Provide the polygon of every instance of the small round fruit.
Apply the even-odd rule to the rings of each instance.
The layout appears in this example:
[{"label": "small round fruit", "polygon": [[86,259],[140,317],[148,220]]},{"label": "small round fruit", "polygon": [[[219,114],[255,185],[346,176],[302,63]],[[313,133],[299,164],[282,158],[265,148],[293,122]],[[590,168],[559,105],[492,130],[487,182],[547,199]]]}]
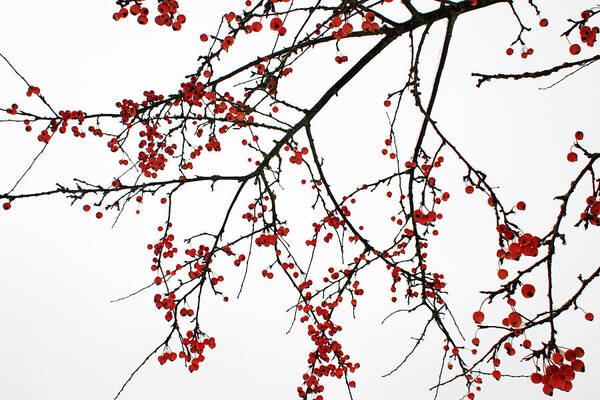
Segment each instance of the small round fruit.
[{"label": "small round fruit", "polygon": [[478,324],[482,323],[485,317],[483,312],[479,311],[477,311],[473,313],[473,318],[474,322]]},{"label": "small round fruit", "polygon": [[534,296],[535,292],[535,288],[533,285],[529,284],[525,284],[521,289],[521,291],[522,295],[526,298],[530,298]]},{"label": "small round fruit", "polygon": [[576,55],[581,52],[581,48],[578,44],[574,44],[570,46],[569,50],[572,55]]},{"label": "small round fruit", "polygon": [[536,372],[536,373],[531,374],[531,379],[532,383],[537,384],[541,383],[542,381],[542,375]]},{"label": "small round fruit", "polygon": [[498,277],[503,280],[504,279],[506,279],[508,275],[508,271],[505,269],[499,269],[497,273]]},{"label": "small round fruit", "polygon": [[515,312],[511,312],[508,317],[508,321],[511,327],[516,328],[520,327],[522,323],[522,319],[520,315],[519,314]]}]

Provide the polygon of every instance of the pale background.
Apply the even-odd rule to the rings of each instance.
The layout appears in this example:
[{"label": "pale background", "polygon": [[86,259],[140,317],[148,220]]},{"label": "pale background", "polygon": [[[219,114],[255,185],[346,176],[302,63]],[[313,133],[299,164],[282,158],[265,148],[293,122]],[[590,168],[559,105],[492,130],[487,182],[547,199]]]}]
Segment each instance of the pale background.
[{"label": "pale background", "polygon": [[[145,245],[156,238],[156,227],[165,218],[158,206],[148,203],[140,217],[129,211],[112,230],[110,214],[100,221],[60,197],[15,201],[10,212],[0,212],[0,270],[3,278],[0,294],[0,399],[111,399],[132,370],[161,341],[168,328],[147,292],[122,303],[108,302],[146,284],[153,278]],[[519,29],[505,4],[459,18],[434,115],[449,137],[477,167],[485,171],[507,205],[524,199],[529,207],[516,218],[524,228],[542,237],[553,223],[559,206],[553,197],[564,193],[582,164],[565,161],[576,129],[585,132],[584,146],[595,152],[600,149],[597,115],[597,66],[589,67],[548,91],[537,90],[558,80],[495,82],[477,90],[471,72],[524,71],[547,67],[569,59],[567,41],[557,38],[567,26],[565,20],[551,19],[549,28],[526,36],[536,54],[525,61],[503,55]],[[124,98],[139,98],[143,90],[171,91],[193,67],[202,49],[198,34],[213,32],[222,13],[238,9],[242,2],[180,2],[188,21],[178,34],[152,25],[140,27],[131,19],[115,23],[111,17],[115,6],[109,2],[54,1],[3,2],[0,49],[33,84],[40,87],[55,109],[82,109],[89,112],[115,110],[114,103]],[[161,366],[152,357],[123,394],[122,399],[257,398],[294,400],[311,344],[301,325],[285,336],[291,317],[284,310],[294,302],[283,279],[263,280],[259,263],[252,269],[241,299],[235,300],[241,272],[224,269],[231,302],[204,301],[203,328],[218,341],[197,373],[189,374],[180,361]],[[430,399],[441,361],[441,338],[433,329],[413,359],[392,377],[380,378],[401,360],[412,344],[410,337],[419,334],[425,314],[396,316],[381,327],[380,321],[397,307],[389,303],[389,277],[382,269],[360,279],[366,291],[355,320],[347,318],[340,338],[346,351],[363,366],[356,373],[355,399]],[[387,131],[383,98],[404,83],[408,41],[399,39],[328,104],[313,126],[329,177],[341,193],[377,174],[379,152]],[[465,196],[461,179],[466,171],[445,151],[446,165],[437,178],[453,195],[445,207],[438,238],[430,243],[430,267],[446,274],[451,303],[469,341],[475,329],[470,316],[483,298],[476,291],[497,285],[493,216],[482,194]],[[54,142],[18,191],[52,188],[56,182],[67,183],[74,176],[106,179],[115,163],[102,140],[97,145],[65,135]],[[559,248],[555,263],[558,303],[578,287],[577,274],[587,275],[597,267],[598,228],[586,232],[569,230],[582,209],[587,192],[573,197],[565,229],[569,248]],[[584,347],[587,373],[577,375],[571,394],[555,392],[555,398],[588,399],[599,397],[600,355],[598,320],[588,323],[578,309],[558,321],[559,345]],[[41,145],[20,126],[1,124],[0,191],[7,191]],[[333,45],[316,52],[332,62],[308,62],[294,73],[305,89],[296,91],[298,101],[310,106],[320,87],[331,83],[369,44],[342,44],[351,62],[337,67]],[[506,378],[497,383],[488,378],[478,399],[544,398],[540,386]],[[26,88],[4,63],[0,63],[0,103],[4,107],[16,102],[23,108],[44,111],[38,102],[25,99]],[[197,208],[220,202],[221,191],[206,201],[206,187],[198,187],[196,198],[180,200],[178,215],[198,216]],[[587,2],[552,1],[539,2],[546,15],[576,16]],[[422,71],[430,74],[439,54],[444,25],[433,27]],[[593,283],[578,304],[600,317],[598,283]],[[372,231],[390,229],[389,221],[367,211],[356,215]],[[405,137],[410,148],[418,122],[414,110],[407,107]],[[336,380],[326,380],[326,398],[344,398],[343,385]],[[439,399],[454,399],[465,393],[462,383],[444,388]],[[523,373],[532,373],[532,364],[514,365]],[[316,216],[301,214],[289,217],[311,222]],[[246,58],[236,58],[233,51],[228,65],[237,65]],[[298,170],[292,170],[287,179],[298,182]],[[305,223],[296,229],[307,233],[311,227]],[[525,17],[533,17],[531,11],[521,6]],[[594,50],[584,49],[582,56],[593,56]]]}]

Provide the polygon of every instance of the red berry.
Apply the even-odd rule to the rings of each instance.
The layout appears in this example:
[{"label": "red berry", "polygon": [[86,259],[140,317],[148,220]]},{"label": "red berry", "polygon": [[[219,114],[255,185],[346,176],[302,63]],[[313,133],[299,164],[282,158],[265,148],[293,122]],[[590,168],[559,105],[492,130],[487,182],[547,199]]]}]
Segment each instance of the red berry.
[{"label": "red berry", "polygon": [[516,206],[518,210],[522,210],[521,211],[526,209],[526,203],[522,201],[519,201]]},{"label": "red berry", "polygon": [[96,214],[96,218],[100,219],[100,217],[101,219],[103,215],[102,212],[97,212]]},{"label": "red berry", "polygon": [[508,271],[505,269],[499,269],[497,275],[498,273],[498,277],[503,280],[504,279],[508,276]]},{"label": "red berry", "polygon": [[262,25],[259,21],[252,23],[251,27],[253,32],[260,32],[258,31],[262,30]]},{"label": "red berry", "polygon": [[539,24],[541,27],[545,27],[548,26],[548,20],[545,18],[544,18],[540,20]]},{"label": "red berry", "polygon": [[279,18],[273,18],[275,19],[271,20],[270,25],[271,30],[278,31],[281,29],[283,23],[281,19]]},{"label": "red berry", "polygon": [[538,373],[534,373],[531,375],[531,379],[532,383],[537,384],[541,383],[542,381],[542,375]]},{"label": "red berry", "polygon": [[576,141],[577,140],[582,140],[584,136],[583,133],[584,132],[578,131],[575,134]]},{"label": "red berry", "polygon": [[589,321],[592,321],[594,319],[594,315],[591,313],[586,313],[585,315],[585,319]]},{"label": "red berry", "polygon": [[471,194],[475,191],[474,190],[473,186],[469,185],[465,187],[465,191],[467,194]]},{"label": "red berry", "polygon": [[497,380],[499,380],[501,376],[501,375],[500,371],[496,370],[495,369],[492,373],[492,376]]},{"label": "red berry", "polygon": [[90,205],[84,205],[83,208],[84,211],[86,212],[90,211],[91,208]]},{"label": "red berry", "polygon": [[483,312],[479,311],[477,311],[473,313],[473,319],[475,323],[479,324],[483,322],[484,318],[485,317]]},{"label": "red berry", "polygon": [[578,372],[584,372],[585,368],[585,365],[581,360],[577,359],[571,363],[572,369]]},{"label": "red berry", "polygon": [[557,352],[552,355],[552,359],[555,364],[562,364],[564,358],[562,354]]},{"label": "red berry", "polygon": [[508,317],[508,321],[511,327],[516,328],[520,327],[522,323],[522,319],[520,315],[519,314],[515,312],[511,312]]},{"label": "red berry", "polygon": [[8,210],[12,207],[11,206],[10,202],[7,202],[3,204],[3,208],[4,210]]},{"label": "red berry", "polygon": [[577,44],[574,44],[570,46],[569,50],[572,55],[576,55],[577,54],[581,51],[581,47]]},{"label": "red berry", "polygon": [[524,284],[521,290],[522,294],[525,298],[530,298],[534,296],[535,292],[535,288],[533,285],[529,284]]},{"label": "red berry", "polygon": [[384,106],[387,107],[389,107],[391,105],[391,101],[389,100],[385,100],[384,102]]},{"label": "red berry", "polygon": [[570,162],[576,162],[578,158],[577,154],[573,152],[571,152],[567,154],[567,160]]},{"label": "red berry", "polygon": [[508,48],[507,47],[506,54],[510,56],[511,55],[515,52],[514,51],[512,48]]}]

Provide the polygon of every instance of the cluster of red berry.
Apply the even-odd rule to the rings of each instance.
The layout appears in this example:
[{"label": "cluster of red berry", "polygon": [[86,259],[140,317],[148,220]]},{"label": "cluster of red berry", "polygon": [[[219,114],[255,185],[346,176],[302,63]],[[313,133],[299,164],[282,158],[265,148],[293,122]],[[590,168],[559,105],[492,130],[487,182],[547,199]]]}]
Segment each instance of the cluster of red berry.
[{"label": "cluster of red berry", "polygon": [[37,87],[33,86],[29,86],[26,94],[28,98],[29,97],[30,97],[34,94],[39,95],[40,93],[40,89]]},{"label": "cluster of red berry", "polygon": [[547,365],[544,370],[544,375],[536,372],[531,375],[531,381],[535,384],[543,384],[542,390],[547,395],[552,395],[554,389],[569,392],[573,386],[572,381],[574,380],[576,372],[585,372],[585,364],[579,359],[584,356],[584,351],[580,346],[574,349],[568,349],[563,353],[559,351],[554,352],[551,357],[544,360]]},{"label": "cluster of red berry", "polygon": [[580,218],[582,221],[586,221],[596,226],[600,226],[600,200],[598,200],[593,196],[588,196],[586,200],[587,205],[585,211],[581,213]]},{"label": "cluster of red berry", "polygon": [[213,136],[210,136],[209,139],[208,143],[206,145],[206,149],[209,151],[213,151],[217,152],[221,151],[221,145],[219,141]]},{"label": "cluster of red berry", "polygon": [[[158,0],[158,10],[159,14],[155,18],[155,23],[160,26],[164,26],[171,27],[174,31],[178,31],[186,21],[185,15],[181,14],[177,14],[179,6],[178,2],[175,0]],[[130,14],[137,17],[137,22],[142,25],[146,25],[149,20],[148,18],[149,12],[148,8],[140,6],[140,3],[144,0],[136,0],[127,9],[127,6],[123,6],[119,11],[113,14],[113,20],[118,21],[121,19],[127,18]]]},{"label": "cluster of red berry", "polygon": [[[316,346],[315,351],[310,352],[308,356],[308,369],[311,373],[305,373],[302,375],[303,385],[297,388],[299,398],[306,398],[310,394],[318,394],[313,398],[322,400],[324,398],[319,393],[324,392],[324,386],[321,382],[321,378],[329,376],[334,378],[341,379],[354,371],[360,367],[360,363],[353,363],[349,361],[349,356],[345,354],[340,343],[330,338],[342,330],[341,326],[334,324],[330,319],[331,312],[328,309],[332,310],[342,302],[343,298],[340,296],[333,302],[322,301],[320,306],[315,308],[311,305],[298,305],[298,310],[308,314],[313,314],[315,318],[322,319],[322,322],[317,322],[316,325],[309,325],[307,333]],[[350,380],[347,384],[351,387],[355,387],[356,383]],[[304,322],[308,320],[308,315],[304,315],[300,320]]]},{"label": "cluster of red berry", "polygon": [[277,32],[280,36],[284,36],[288,30],[283,26],[283,22],[280,18],[276,17],[270,21],[270,29]]},{"label": "cluster of red berry", "polygon": [[517,240],[512,243],[510,243],[507,250],[503,249],[499,249],[496,256],[500,259],[518,260],[523,255],[533,257],[537,256],[538,252],[537,248],[539,247],[540,242],[540,238],[527,233],[520,235],[506,226],[505,224],[498,224],[497,229],[498,233],[507,241]]},{"label": "cluster of red berry", "polygon": [[11,115],[16,115],[17,113],[18,105],[16,104],[12,104],[11,108],[6,110],[7,113]]},{"label": "cluster of red berry", "polygon": [[[597,27],[590,28],[586,23],[592,15],[591,11],[585,9],[581,14],[582,21],[579,24],[579,30],[581,42],[586,44],[590,47],[593,47],[596,41],[596,36],[600,31],[600,29]],[[570,46],[569,50],[571,54],[575,55],[580,53],[581,49],[580,45],[575,43]]]},{"label": "cluster of red berry", "polygon": [[337,55],[335,58],[336,63],[341,64],[348,61],[348,57],[344,55],[340,56],[341,55]]},{"label": "cluster of red berry", "polygon": [[361,25],[361,28],[366,31],[373,32],[375,32],[379,30],[379,24],[375,22],[375,15],[374,13],[369,11],[364,16],[364,20]]},{"label": "cluster of red berry", "polygon": [[292,150],[294,151],[294,155],[289,157],[289,161],[293,164],[301,165],[303,160],[303,155],[307,155],[308,153],[308,148],[304,147],[299,151],[296,149]]}]

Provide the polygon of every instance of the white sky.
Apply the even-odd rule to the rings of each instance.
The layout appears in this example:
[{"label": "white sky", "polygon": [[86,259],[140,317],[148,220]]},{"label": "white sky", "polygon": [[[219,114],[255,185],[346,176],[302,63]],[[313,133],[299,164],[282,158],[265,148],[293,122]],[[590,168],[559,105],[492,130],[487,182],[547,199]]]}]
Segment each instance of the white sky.
[{"label": "white sky", "polygon": [[[153,290],[119,303],[108,302],[141,287],[153,279],[146,244],[156,239],[156,226],[164,221],[164,209],[149,203],[138,217],[130,209],[112,230],[110,212],[101,222],[61,197],[15,201],[10,212],[0,212],[0,268],[3,284],[0,293],[0,399],[111,399],[136,365],[163,339],[168,327],[152,302]],[[557,38],[567,27],[564,16],[574,16],[589,2],[538,1],[551,26],[526,36],[536,53],[525,61],[503,54],[519,30],[505,4],[459,18],[433,118],[476,167],[486,172],[508,206],[524,199],[529,207],[516,218],[524,229],[542,237],[554,222],[559,203],[552,198],[565,192],[583,164],[565,161],[576,129],[585,132],[584,145],[592,151],[600,150],[600,134],[597,130],[598,78],[595,64],[549,90],[537,90],[557,81],[557,77],[538,81],[494,82],[477,90],[470,72],[505,72],[533,70],[569,60],[567,41]],[[0,50],[56,109],[81,109],[90,112],[115,110],[114,103],[124,98],[138,98],[146,88],[164,92],[175,89],[184,75],[194,70],[196,57],[201,53],[200,32],[213,32],[222,13],[239,8],[242,2],[180,2],[188,20],[181,32],[139,26],[132,20],[113,22],[111,2],[48,1],[30,0],[3,4]],[[208,398],[212,400],[237,398],[294,399],[311,345],[301,325],[285,336],[292,316],[284,311],[295,301],[283,279],[263,280],[259,261],[255,263],[240,299],[235,299],[241,276],[240,271],[223,269],[231,302],[203,299],[202,326],[218,343],[198,372],[190,375],[180,361],[161,366],[153,358],[131,382],[121,399]],[[358,308],[356,321],[346,317],[340,339],[351,358],[362,363],[355,375],[355,399],[431,398],[442,356],[441,336],[433,329],[412,360],[390,378],[380,378],[403,358],[422,326],[425,314],[396,316],[382,326],[381,320],[398,307],[389,302],[389,276],[382,269],[360,279],[366,293]],[[340,193],[365,181],[385,163],[376,156],[386,136],[385,95],[404,84],[408,41],[400,39],[364,70],[328,104],[313,126],[330,181]],[[465,195],[461,178],[467,171],[446,151],[446,165],[437,178],[453,197],[444,207],[439,236],[429,246],[431,268],[446,275],[451,305],[468,341],[475,331],[471,316],[483,298],[477,291],[497,286],[494,220],[483,194]],[[115,163],[102,141],[80,141],[70,137],[57,138],[18,191],[49,189],[76,176],[99,180],[111,178]],[[559,247],[555,262],[557,299],[564,299],[578,287],[577,274],[588,275],[598,267],[595,244],[600,238],[597,229],[572,230],[588,193],[579,191],[572,201],[565,230],[569,247]],[[577,375],[571,394],[555,393],[556,398],[586,399],[600,396],[597,384],[600,368],[600,347],[594,339],[600,332],[596,321],[589,323],[578,309],[558,319],[559,345],[584,347],[587,373]],[[20,126],[1,124],[0,193],[8,190],[41,146]],[[298,87],[291,86],[288,98],[310,105],[321,89],[348,67],[334,64],[335,48],[327,46],[310,62],[297,68]],[[209,198],[204,186],[182,198],[177,214],[183,230],[198,229],[198,219],[210,223],[211,208],[221,202],[228,189],[220,189]],[[542,398],[541,387],[507,378],[497,383],[488,378],[478,398]],[[26,88],[4,63],[0,63],[0,104],[4,107],[16,102],[25,109],[44,111],[41,105],[25,97]],[[308,232],[314,218],[293,201],[301,177],[298,170],[289,170],[290,203],[283,207],[300,232]],[[430,74],[437,62],[444,24],[432,28],[422,73]],[[388,219],[367,206],[355,214],[372,233],[391,229]],[[596,282],[577,303],[600,317]],[[406,106],[404,135],[411,147],[418,121],[414,110]],[[340,381],[326,380],[326,398],[335,399],[345,395]],[[460,382],[443,389],[440,399],[458,398],[465,390]],[[342,44],[351,64],[368,45]],[[226,59],[227,66],[253,58],[255,48],[241,45],[240,52],[250,56]],[[533,365],[514,363],[515,371],[531,374]],[[594,49],[584,49],[582,57],[595,55]],[[520,8],[529,19],[534,15],[524,7]],[[545,339],[546,329],[535,333]]]}]

